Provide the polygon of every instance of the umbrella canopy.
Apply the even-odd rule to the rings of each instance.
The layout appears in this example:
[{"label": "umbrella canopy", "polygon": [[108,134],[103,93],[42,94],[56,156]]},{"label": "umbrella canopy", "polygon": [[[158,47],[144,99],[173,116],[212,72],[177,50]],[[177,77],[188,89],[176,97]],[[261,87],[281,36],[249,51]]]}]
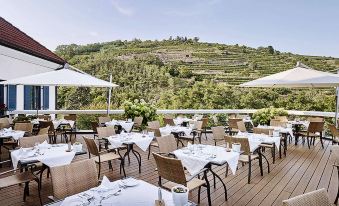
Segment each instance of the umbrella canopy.
[{"label": "umbrella canopy", "polygon": [[78,70],[77,71],[65,68],[67,69],[53,70],[55,71],[46,72],[34,75],[17,78],[2,82],[0,84],[11,85],[22,85],[43,86],[65,86],[88,87],[117,87],[118,85],[99,79],[86,73],[82,72]]},{"label": "umbrella canopy", "polygon": [[266,87],[275,88],[279,87],[292,88],[301,88],[314,87],[318,88],[327,87],[335,87],[339,86],[339,75],[334,74],[320,71],[312,69],[298,62],[296,67],[292,69],[282,72],[268,76],[255,80],[239,85],[242,87]]}]

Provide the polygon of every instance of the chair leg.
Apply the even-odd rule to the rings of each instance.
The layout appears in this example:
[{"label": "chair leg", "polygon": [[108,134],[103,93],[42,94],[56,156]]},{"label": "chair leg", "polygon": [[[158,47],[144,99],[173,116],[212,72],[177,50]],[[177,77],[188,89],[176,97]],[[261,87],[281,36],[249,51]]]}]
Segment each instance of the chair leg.
[{"label": "chair leg", "polygon": [[248,184],[250,184],[251,174],[251,159],[249,154],[248,158],[249,156],[249,162],[248,167],[249,165],[248,174]]},{"label": "chair leg", "polygon": [[40,180],[37,180],[38,186],[38,193],[40,204],[42,206],[43,204],[42,205],[41,192],[41,184]]},{"label": "chair leg", "polygon": [[228,175],[228,164],[226,164],[226,168],[225,177],[229,176]]},{"label": "chair leg", "polygon": [[275,164],[275,144],[273,144],[272,153],[273,160],[273,164]]},{"label": "chair leg", "polygon": [[[336,198],[334,204],[337,205],[339,197],[339,185],[338,183],[338,188]],[[339,167],[337,167],[338,177],[338,182],[339,180]]]},{"label": "chair leg", "polygon": [[201,185],[198,189],[198,204],[200,204],[200,198],[201,194],[200,196],[201,189]]},{"label": "chair leg", "polygon": [[259,164],[261,176],[263,176],[263,167],[262,160],[262,156],[263,155],[259,154]]},{"label": "chair leg", "polygon": [[308,135],[307,137],[307,143],[309,150],[310,148],[310,141]]},{"label": "chair leg", "polygon": [[206,182],[207,193],[208,201],[208,205],[211,206],[212,205],[211,202],[210,186],[207,176],[207,171],[204,171],[204,178]]},{"label": "chair leg", "polygon": [[111,170],[113,170],[112,163],[111,161],[108,161],[110,171]]},{"label": "chair leg", "polygon": [[148,158],[147,158],[149,161],[151,151],[151,147],[149,145],[148,152]]},{"label": "chair leg", "polygon": [[98,179],[100,179],[101,169],[101,163],[99,161],[99,165],[98,163],[99,166],[98,177]]},{"label": "chair leg", "polygon": [[322,149],[324,149],[323,140],[322,139],[322,135],[320,135],[320,140],[322,147]]},{"label": "chair leg", "polygon": [[124,165],[124,160],[122,158],[121,163],[121,165],[123,172],[125,178],[126,176]]}]

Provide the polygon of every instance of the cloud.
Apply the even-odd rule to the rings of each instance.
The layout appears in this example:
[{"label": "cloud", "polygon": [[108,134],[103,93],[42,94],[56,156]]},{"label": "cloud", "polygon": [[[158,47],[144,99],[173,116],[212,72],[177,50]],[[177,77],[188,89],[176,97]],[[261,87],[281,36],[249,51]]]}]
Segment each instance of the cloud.
[{"label": "cloud", "polygon": [[120,13],[121,14],[127,16],[133,16],[134,14],[134,10],[130,8],[124,7],[123,8],[117,0],[112,0],[111,3],[114,9]]}]

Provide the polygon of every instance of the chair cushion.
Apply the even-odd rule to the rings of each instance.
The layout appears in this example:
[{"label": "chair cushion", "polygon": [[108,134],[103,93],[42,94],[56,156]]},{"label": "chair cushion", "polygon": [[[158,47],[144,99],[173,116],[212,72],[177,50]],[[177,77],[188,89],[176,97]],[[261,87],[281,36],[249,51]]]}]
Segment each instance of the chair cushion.
[{"label": "chair cushion", "polygon": [[0,189],[15,185],[22,183],[28,182],[36,179],[36,177],[29,171],[26,172],[18,173],[14,175],[6,177],[0,179]]},{"label": "chair cushion", "polygon": [[[189,190],[193,190],[201,186],[205,185],[206,182],[203,180],[201,180],[197,178],[193,178],[191,181],[187,182],[187,188],[189,188]],[[163,187],[169,189],[170,191],[173,187],[179,185],[177,184],[178,183],[170,182],[171,181],[167,182],[162,185]]]},{"label": "chair cushion", "polygon": [[[249,162],[249,160],[248,155],[240,155],[239,160],[241,162]],[[251,160],[253,160],[259,158],[259,155],[256,154],[252,154],[251,156]]]},{"label": "chair cushion", "polygon": [[318,137],[321,135],[318,133],[312,133],[306,134],[308,133],[306,132],[299,132],[298,134],[302,136],[306,136],[307,138],[307,135],[310,137]]},{"label": "chair cushion", "polygon": [[151,146],[155,147],[159,147],[159,146],[158,142],[154,141],[152,141],[150,145]]},{"label": "chair cushion", "polygon": [[259,146],[267,148],[273,148],[276,146],[274,144],[270,143],[261,143]]},{"label": "chair cushion", "polygon": [[[110,153],[101,154],[100,157],[101,162],[107,162],[105,161],[120,159],[120,156],[119,155],[112,152],[108,152]],[[95,157],[91,158],[95,160],[95,162],[99,162],[99,157],[97,156]]]}]

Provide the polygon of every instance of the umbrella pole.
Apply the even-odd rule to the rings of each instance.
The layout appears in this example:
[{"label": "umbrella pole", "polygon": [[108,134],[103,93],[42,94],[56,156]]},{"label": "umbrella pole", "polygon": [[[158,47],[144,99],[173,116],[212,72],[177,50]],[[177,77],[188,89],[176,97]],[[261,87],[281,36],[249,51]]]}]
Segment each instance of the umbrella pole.
[{"label": "umbrella pole", "polygon": [[[111,100],[111,93],[112,87],[110,87],[109,90],[108,99],[107,104],[108,102],[107,109],[107,115],[109,115]],[[110,83],[112,83],[112,73],[110,76]]]}]

